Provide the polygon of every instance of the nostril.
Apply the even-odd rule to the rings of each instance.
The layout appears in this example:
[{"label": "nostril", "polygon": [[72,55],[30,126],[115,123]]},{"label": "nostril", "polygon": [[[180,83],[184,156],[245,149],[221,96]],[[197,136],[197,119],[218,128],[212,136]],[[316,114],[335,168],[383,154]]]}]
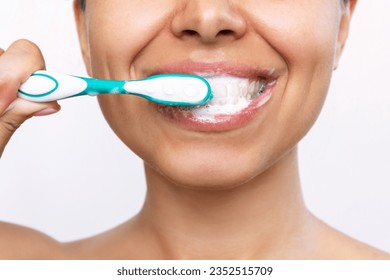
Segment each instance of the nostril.
[{"label": "nostril", "polygon": [[228,29],[224,29],[224,30],[219,31],[217,35],[217,36],[219,35],[223,36],[227,36],[234,35],[234,31]]},{"label": "nostril", "polygon": [[194,36],[197,36],[198,34],[198,32],[194,30],[188,29],[187,30],[183,30],[182,33],[182,35],[187,36],[192,36],[190,37]]},{"label": "nostril", "polygon": [[[222,36],[220,37],[234,36],[234,34],[235,32],[229,29],[223,29],[218,32],[215,37],[217,37]],[[200,36],[200,35],[197,31],[190,29],[185,29],[187,30],[183,30],[181,33],[182,36],[186,36],[193,37]]]}]

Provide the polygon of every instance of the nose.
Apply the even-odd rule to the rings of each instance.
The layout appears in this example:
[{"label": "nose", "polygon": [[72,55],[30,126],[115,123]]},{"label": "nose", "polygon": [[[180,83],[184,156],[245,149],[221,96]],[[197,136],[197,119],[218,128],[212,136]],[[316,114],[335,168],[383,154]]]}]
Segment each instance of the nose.
[{"label": "nose", "polygon": [[172,30],[175,35],[180,38],[195,38],[203,43],[210,44],[223,40],[236,40],[240,38],[245,34],[247,27],[244,17],[235,9],[235,7],[230,0],[185,0],[182,7],[176,14],[172,22]]}]

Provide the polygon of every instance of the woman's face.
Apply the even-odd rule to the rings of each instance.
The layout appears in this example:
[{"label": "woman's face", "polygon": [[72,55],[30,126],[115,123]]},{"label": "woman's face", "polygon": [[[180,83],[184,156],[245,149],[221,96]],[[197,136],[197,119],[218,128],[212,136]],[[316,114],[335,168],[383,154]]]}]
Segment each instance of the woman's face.
[{"label": "woman's face", "polygon": [[305,134],[318,116],[327,92],[332,72],[340,54],[348,24],[342,24],[342,9],[339,0],[298,0],[292,1],[224,0],[113,0],[107,1],[87,0],[87,8],[84,14],[79,12],[79,30],[88,70],[94,77],[112,79],[138,79],[161,73],[195,73],[206,77],[212,84],[216,96],[210,108],[198,108],[194,110],[163,107],[138,97],[128,96],[100,96],[99,100],[103,113],[116,134],[154,170],[172,182],[189,187],[233,187],[253,179],[289,152]]}]

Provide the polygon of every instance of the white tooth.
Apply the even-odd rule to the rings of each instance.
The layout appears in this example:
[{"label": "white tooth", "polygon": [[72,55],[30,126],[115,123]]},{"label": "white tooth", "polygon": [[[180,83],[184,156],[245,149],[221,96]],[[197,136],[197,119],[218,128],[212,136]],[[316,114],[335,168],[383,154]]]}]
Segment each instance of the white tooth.
[{"label": "white tooth", "polygon": [[226,92],[228,98],[232,97],[231,96],[232,91],[231,88],[231,84],[225,84]]},{"label": "white tooth", "polygon": [[233,93],[235,97],[241,97],[242,95],[242,88],[245,87],[245,81],[243,81],[241,80],[234,84],[234,93]]},{"label": "white tooth", "polygon": [[261,82],[260,81],[256,81],[255,84],[255,91],[258,92],[261,87]]},{"label": "white tooth", "polygon": [[219,98],[222,97],[226,97],[227,95],[226,88],[223,84],[217,83],[216,84],[212,86],[214,94],[214,96]]},{"label": "white tooth", "polygon": [[247,83],[243,82],[242,81],[239,85],[239,94],[240,98],[242,98],[246,97],[246,96],[248,89]]},{"label": "white tooth", "polygon": [[263,82],[257,81],[251,81],[248,79],[229,76],[207,76],[206,78],[210,85],[214,94],[214,98],[206,105],[190,109],[190,110],[195,116],[197,118],[208,121],[215,119],[215,116],[219,114],[234,114],[246,108],[252,100],[258,96],[258,93],[261,89]]},{"label": "white tooth", "polygon": [[256,96],[256,93],[252,92],[248,93],[248,98],[249,100],[253,100]]},{"label": "white tooth", "polygon": [[235,91],[234,86],[236,85],[229,83],[231,84],[226,84],[227,93],[227,97],[230,98],[233,96],[235,96]]},{"label": "white tooth", "polygon": [[249,86],[248,92],[251,94],[253,94],[254,93],[256,89],[255,88],[256,84],[255,86],[255,82],[251,82]]}]

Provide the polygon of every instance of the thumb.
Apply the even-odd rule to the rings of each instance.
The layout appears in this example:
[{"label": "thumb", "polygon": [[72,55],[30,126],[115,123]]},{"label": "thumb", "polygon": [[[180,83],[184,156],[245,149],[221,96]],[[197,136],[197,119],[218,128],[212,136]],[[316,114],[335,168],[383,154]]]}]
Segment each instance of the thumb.
[{"label": "thumb", "polygon": [[23,99],[17,98],[12,102],[0,117],[0,156],[4,148],[13,134],[21,125],[25,121],[30,118],[34,116],[43,116],[52,114],[57,112],[61,109],[57,102],[41,103],[37,103],[28,101]]}]

